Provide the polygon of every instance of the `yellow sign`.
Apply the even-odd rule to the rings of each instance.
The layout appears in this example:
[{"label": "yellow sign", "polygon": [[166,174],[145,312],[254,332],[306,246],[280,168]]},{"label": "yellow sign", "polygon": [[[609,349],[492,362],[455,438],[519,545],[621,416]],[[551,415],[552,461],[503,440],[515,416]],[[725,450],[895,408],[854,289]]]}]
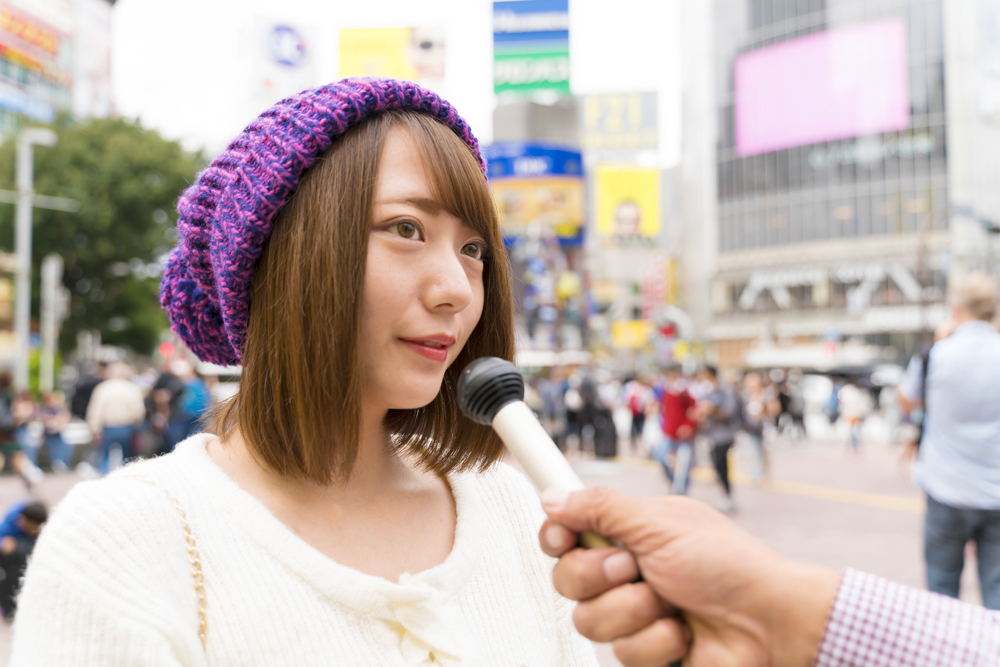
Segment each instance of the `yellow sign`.
[{"label": "yellow sign", "polygon": [[644,347],[648,344],[655,327],[652,322],[644,320],[623,321],[613,322],[611,328],[612,346],[616,348],[629,349],[639,349]]},{"label": "yellow sign", "polygon": [[444,29],[440,27],[411,28],[341,29],[339,33],[339,65],[340,77],[361,76],[389,77],[426,83],[441,82],[444,78]]},{"label": "yellow sign", "polygon": [[658,144],[657,127],[657,103],[656,93],[588,95],[584,98],[580,107],[580,139],[581,147],[586,150],[623,150],[656,149]]},{"label": "yellow sign", "polygon": [[598,230],[601,235],[624,240],[642,237],[649,238],[658,236],[660,232],[660,193],[658,169],[627,166],[602,165],[597,168],[597,192]]},{"label": "yellow sign", "polygon": [[505,233],[509,235],[522,235],[529,224],[538,223],[551,230],[558,236],[568,238],[576,236],[583,221],[583,181],[575,177],[551,177],[547,178],[507,178],[493,180],[491,184]]}]

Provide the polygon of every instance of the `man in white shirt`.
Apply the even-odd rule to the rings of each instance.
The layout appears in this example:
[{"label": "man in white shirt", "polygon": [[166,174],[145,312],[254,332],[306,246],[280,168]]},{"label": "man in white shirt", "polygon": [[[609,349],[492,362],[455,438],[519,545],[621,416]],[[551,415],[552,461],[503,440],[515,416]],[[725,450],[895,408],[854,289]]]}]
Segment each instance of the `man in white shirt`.
[{"label": "man in white shirt", "polygon": [[109,472],[109,462],[110,454],[116,447],[121,450],[121,462],[131,457],[131,441],[145,417],[145,408],[144,399],[141,389],[131,381],[132,371],[128,365],[121,363],[114,363],[108,368],[107,379],[96,386],[87,409],[86,420],[96,439],[100,440],[98,468],[103,474]]},{"label": "man in white shirt", "polygon": [[966,542],[975,540],[984,607],[1000,610],[1000,335],[992,323],[997,313],[997,285],[987,274],[973,274],[954,282],[949,297],[954,331],[931,348],[925,375],[921,356],[915,356],[897,391],[902,410],[911,410],[925,402],[924,430],[916,472],[916,482],[928,493],[925,524],[925,555],[929,590],[958,598]]}]

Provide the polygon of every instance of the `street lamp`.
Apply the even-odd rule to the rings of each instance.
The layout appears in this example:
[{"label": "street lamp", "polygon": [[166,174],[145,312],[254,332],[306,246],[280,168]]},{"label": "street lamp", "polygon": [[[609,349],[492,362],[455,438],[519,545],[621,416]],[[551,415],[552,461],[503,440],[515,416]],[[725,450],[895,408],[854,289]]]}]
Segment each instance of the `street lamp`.
[{"label": "street lamp", "polygon": [[16,347],[14,384],[17,392],[29,387],[29,355],[31,276],[32,212],[34,202],[33,181],[33,145],[52,147],[58,142],[56,132],[42,128],[31,128],[21,131],[17,141],[17,155],[16,176],[18,196],[16,215],[16,236],[15,240],[17,263],[15,309],[15,325]]}]

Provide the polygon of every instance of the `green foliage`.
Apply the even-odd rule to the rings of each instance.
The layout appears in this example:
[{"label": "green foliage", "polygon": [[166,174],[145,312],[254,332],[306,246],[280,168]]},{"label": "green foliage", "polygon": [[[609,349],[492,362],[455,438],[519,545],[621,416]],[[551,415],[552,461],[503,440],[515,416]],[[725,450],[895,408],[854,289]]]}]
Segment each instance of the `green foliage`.
[{"label": "green foliage", "polygon": [[[29,390],[36,401],[41,399],[40,382],[41,353],[40,349],[36,348],[29,351]],[[54,356],[53,362],[54,370],[54,378],[58,379],[63,362],[61,353],[57,350]]]},{"label": "green foliage", "polygon": [[[33,316],[39,316],[40,268],[42,258],[52,252],[62,255],[65,263],[64,284],[72,293],[69,315],[62,325],[59,348],[66,353],[74,348],[78,331],[99,329],[105,344],[128,346],[142,355],[151,353],[167,320],[159,307],[157,260],[175,244],[176,200],[204,163],[202,155],[185,152],[177,142],[167,141],[156,132],[124,119],[94,119],[76,123],[63,117],[54,126],[60,138],[55,147],[35,147],[34,190],[40,194],[72,198],[80,201],[80,209],[74,213],[35,208],[33,215]],[[12,138],[0,144],[0,188],[14,190],[16,141]],[[0,203],[0,248],[14,251],[14,205]]]}]

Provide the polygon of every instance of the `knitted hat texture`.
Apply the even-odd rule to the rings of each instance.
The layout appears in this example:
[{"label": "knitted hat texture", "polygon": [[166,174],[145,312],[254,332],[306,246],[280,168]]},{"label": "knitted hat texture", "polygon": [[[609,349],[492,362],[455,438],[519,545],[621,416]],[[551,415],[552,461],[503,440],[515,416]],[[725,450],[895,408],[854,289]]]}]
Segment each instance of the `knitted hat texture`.
[{"label": "knitted hat texture", "polygon": [[297,188],[303,174],[340,134],[367,117],[389,110],[405,109],[426,113],[447,124],[467,144],[486,172],[477,142],[468,125],[447,101],[412,83],[390,79],[354,78],[303,91],[278,103],[259,116],[196,179],[178,201],[179,244],[169,254],[161,285],[161,306],[166,310],[173,330],[200,360],[223,365],[240,364],[249,312],[249,289],[255,265],[271,232],[275,218]]}]

